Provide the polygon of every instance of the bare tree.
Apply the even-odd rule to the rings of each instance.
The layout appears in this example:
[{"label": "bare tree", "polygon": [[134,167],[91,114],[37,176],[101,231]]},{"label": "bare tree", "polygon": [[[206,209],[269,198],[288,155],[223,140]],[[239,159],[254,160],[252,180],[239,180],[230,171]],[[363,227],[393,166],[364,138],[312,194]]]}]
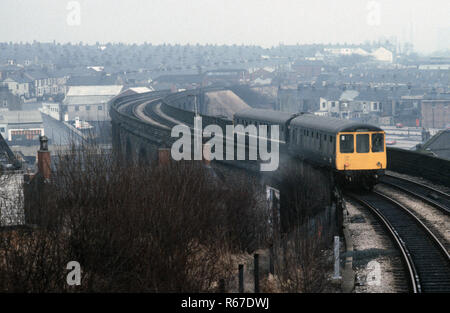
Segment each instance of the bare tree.
[{"label": "bare tree", "polygon": [[[192,162],[174,162],[164,166],[120,163],[109,154],[99,151],[98,147],[83,144],[58,155],[58,160],[51,180],[42,182],[43,186],[37,190],[39,196],[31,207],[37,214],[35,222],[38,226],[34,229],[4,230],[1,235],[0,262],[7,265],[1,271],[0,291],[38,291],[137,292],[141,291],[160,292],[191,292],[214,291],[220,279],[230,280],[234,273],[232,253],[256,244],[261,235],[253,232],[258,229],[264,233],[258,224],[262,221],[256,208],[254,189],[230,178],[224,182],[217,182],[217,177],[201,164]],[[79,262],[82,269],[82,285],[74,287],[65,285],[65,266],[70,260]]]}]

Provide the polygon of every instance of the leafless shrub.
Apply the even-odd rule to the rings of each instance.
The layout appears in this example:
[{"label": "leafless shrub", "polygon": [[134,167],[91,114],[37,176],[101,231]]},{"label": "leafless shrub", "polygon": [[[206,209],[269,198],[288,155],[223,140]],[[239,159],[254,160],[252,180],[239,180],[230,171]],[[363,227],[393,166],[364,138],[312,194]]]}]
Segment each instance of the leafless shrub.
[{"label": "leafless shrub", "polygon": [[[50,181],[44,183],[31,209],[38,213],[36,220],[38,228],[29,232],[3,232],[0,259],[6,265],[1,272],[0,291],[38,291],[137,292],[141,291],[160,292],[193,292],[216,291],[219,279],[229,280],[234,273],[231,252],[245,248],[257,241],[253,231],[262,220],[257,214],[254,189],[229,180],[223,186],[214,182],[217,178],[211,175],[209,170],[200,164],[191,162],[176,162],[163,166],[119,163],[108,153],[101,153],[98,148],[84,144],[59,155],[55,170]],[[65,265],[72,260],[80,262],[82,270],[82,286],[70,287],[65,285]]]},{"label": "leafless shrub", "polygon": [[284,232],[279,236],[275,236],[273,247],[275,256],[275,272],[280,290],[284,292],[322,292],[327,284],[326,272],[331,267],[324,254],[324,250],[329,245],[334,229],[331,223],[334,219],[328,216],[327,225],[322,225],[323,216],[327,214],[325,208],[331,204],[331,188],[328,174],[307,164],[292,161],[282,172],[283,182],[281,193],[285,193],[281,204],[290,209],[284,217]]},{"label": "leafless shrub", "polygon": [[322,292],[327,285],[327,272],[331,267],[324,254],[324,245],[307,231],[299,227],[289,235],[282,238],[283,242],[281,245],[280,254],[278,258],[278,264],[276,272],[280,288],[284,292],[291,292],[313,293]]},{"label": "leafless shrub", "polygon": [[35,230],[25,227],[12,227],[12,226],[0,231],[0,290],[4,292],[38,292],[61,291],[66,290],[65,279],[65,267],[67,258],[66,253],[67,251],[64,240],[58,234],[41,230]]}]

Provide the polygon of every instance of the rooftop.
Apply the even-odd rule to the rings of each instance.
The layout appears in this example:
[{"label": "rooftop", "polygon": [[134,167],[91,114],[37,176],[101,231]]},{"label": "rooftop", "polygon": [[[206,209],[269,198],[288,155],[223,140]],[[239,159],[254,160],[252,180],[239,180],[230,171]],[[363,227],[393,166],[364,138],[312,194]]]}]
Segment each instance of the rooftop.
[{"label": "rooftop", "polygon": [[35,110],[33,111],[4,111],[0,112],[0,123],[13,124],[19,124],[38,123],[42,123],[42,117],[40,111]]},{"label": "rooftop", "polygon": [[66,97],[85,96],[115,96],[120,93],[123,87],[122,85],[108,85],[100,86],[96,85],[98,86],[74,86],[70,87],[70,88],[66,96]]}]

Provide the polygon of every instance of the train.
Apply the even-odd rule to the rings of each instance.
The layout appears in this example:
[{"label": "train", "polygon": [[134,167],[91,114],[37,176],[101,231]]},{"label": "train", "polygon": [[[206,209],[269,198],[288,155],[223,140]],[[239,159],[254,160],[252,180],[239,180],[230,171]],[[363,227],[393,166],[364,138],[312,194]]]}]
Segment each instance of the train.
[{"label": "train", "polygon": [[361,186],[367,189],[372,189],[380,177],[384,175],[387,165],[385,132],[380,128],[373,125],[330,117],[318,116],[312,113],[293,113],[253,108],[243,110],[234,114],[233,125],[239,124],[244,126],[253,125],[257,126],[262,125],[279,125],[279,142],[290,155],[304,160],[314,165],[330,169],[338,181],[350,185]]}]

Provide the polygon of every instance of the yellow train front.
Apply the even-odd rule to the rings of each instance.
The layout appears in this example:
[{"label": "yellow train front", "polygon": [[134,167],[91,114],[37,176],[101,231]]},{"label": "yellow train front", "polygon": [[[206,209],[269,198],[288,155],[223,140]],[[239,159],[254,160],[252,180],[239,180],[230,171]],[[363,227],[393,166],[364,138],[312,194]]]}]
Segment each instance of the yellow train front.
[{"label": "yellow train front", "polygon": [[302,114],[291,120],[289,127],[289,149],[291,153],[313,163],[333,169],[337,175],[338,181],[370,189],[376,184],[379,177],[383,175],[386,168],[385,132],[378,127],[371,125],[348,120],[317,116],[313,114]]}]

